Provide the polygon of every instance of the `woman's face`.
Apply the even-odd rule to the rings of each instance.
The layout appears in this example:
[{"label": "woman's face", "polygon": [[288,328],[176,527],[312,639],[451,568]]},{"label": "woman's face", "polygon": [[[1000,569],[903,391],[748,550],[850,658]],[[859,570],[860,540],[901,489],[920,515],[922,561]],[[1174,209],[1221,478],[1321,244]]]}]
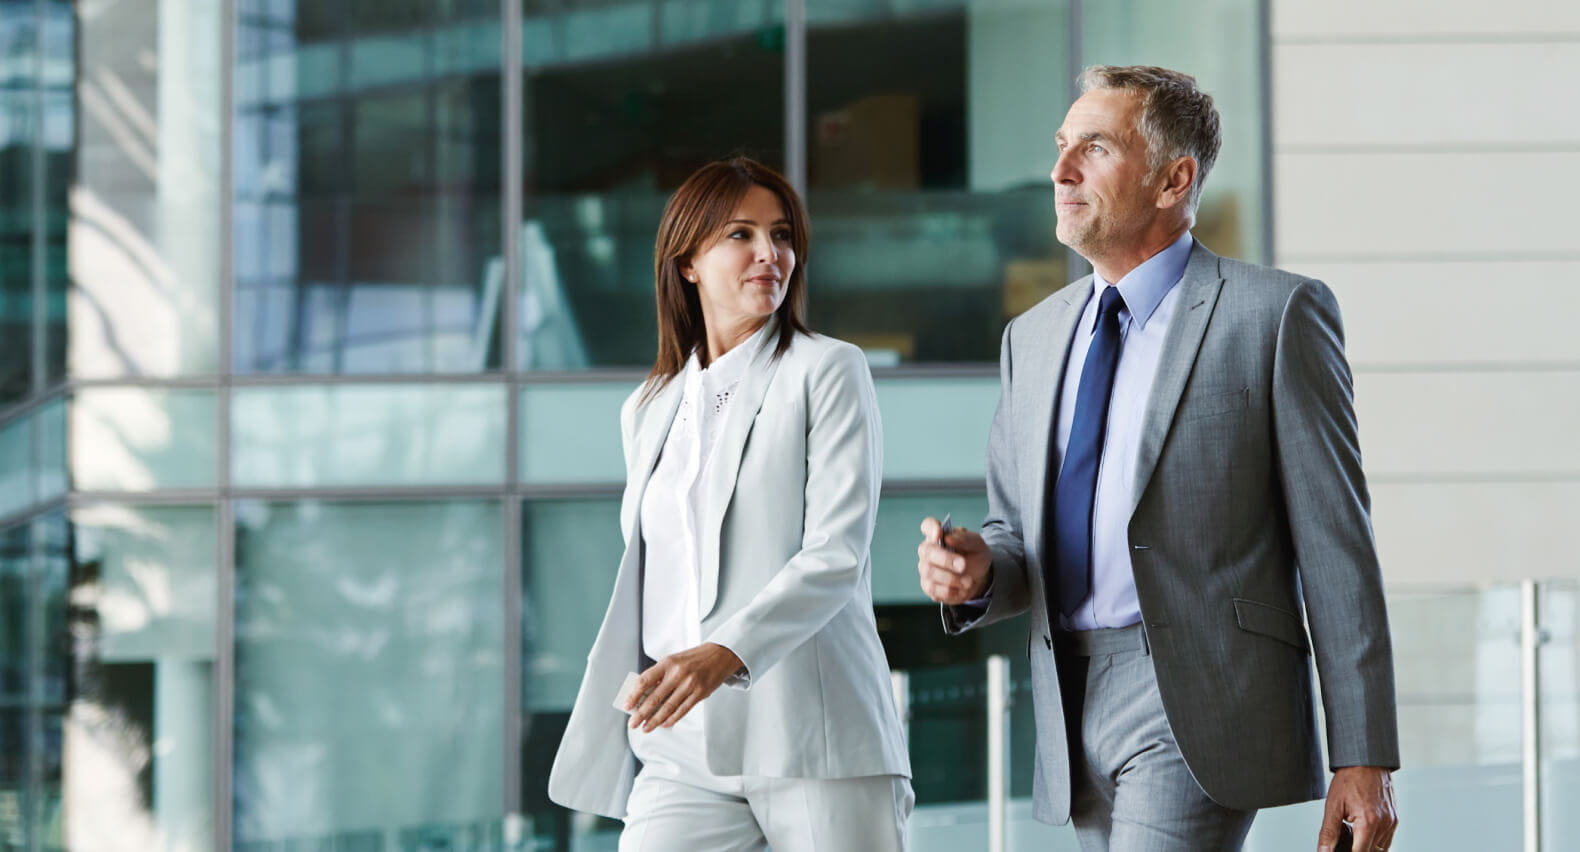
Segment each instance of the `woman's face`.
[{"label": "woman's face", "polygon": [[790,225],[777,195],[765,187],[753,185],[745,194],[730,219],[718,233],[696,251],[681,271],[686,278],[697,285],[704,320],[710,328],[720,330],[757,326],[781,306],[796,259],[792,246]]}]

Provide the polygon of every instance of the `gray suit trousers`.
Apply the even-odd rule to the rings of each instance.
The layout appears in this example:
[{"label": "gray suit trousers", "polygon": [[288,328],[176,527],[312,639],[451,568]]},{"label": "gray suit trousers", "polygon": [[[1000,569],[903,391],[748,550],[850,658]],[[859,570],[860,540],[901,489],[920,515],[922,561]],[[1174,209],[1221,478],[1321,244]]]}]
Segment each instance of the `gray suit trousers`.
[{"label": "gray suit trousers", "polygon": [[1199,786],[1184,761],[1167,720],[1143,628],[1135,627],[1063,635],[1056,641],[1072,751],[1076,756],[1072,770],[1072,821],[1084,852],[1232,852],[1241,848],[1256,812],[1229,809],[1213,802]]}]

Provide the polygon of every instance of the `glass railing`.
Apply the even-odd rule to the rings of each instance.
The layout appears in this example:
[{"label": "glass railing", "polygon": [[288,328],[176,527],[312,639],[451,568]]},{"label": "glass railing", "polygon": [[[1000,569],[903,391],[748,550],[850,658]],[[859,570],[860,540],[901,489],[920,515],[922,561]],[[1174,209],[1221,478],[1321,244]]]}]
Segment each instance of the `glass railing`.
[{"label": "glass railing", "polygon": [[[1401,823],[1393,848],[1399,852],[1499,849],[1549,852],[1580,847],[1580,756],[1580,582],[1574,580],[1533,581],[1473,588],[1395,589],[1388,596],[1394,645],[1403,769],[1394,776]],[[1031,817],[1030,765],[1035,749],[1029,674],[1025,659],[994,656],[974,665],[896,672],[894,681],[906,715],[919,804],[910,824],[913,852],[961,849],[1061,852],[1078,848],[1072,829],[1039,824]],[[1313,848],[1322,814],[1321,801],[1259,813],[1244,849],[1249,852]]]}]

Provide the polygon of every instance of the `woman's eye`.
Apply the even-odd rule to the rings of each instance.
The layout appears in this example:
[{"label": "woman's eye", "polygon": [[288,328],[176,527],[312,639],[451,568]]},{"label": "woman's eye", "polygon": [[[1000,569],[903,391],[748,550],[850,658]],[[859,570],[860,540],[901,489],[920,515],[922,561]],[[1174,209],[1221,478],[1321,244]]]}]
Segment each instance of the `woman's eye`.
[{"label": "woman's eye", "polygon": [[789,242],[791,239],[791,233],[787,230],[779,230],[774,233],[774,237],[777,241],[784,242]]}]

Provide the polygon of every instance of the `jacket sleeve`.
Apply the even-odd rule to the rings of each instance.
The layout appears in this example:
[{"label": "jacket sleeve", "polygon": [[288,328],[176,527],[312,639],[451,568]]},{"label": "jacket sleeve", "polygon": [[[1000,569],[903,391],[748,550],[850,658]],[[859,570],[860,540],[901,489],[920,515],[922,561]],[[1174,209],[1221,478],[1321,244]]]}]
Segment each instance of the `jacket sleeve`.
[{"label": "jacket sleeve", "polygon": [[706,640],[731,649],[744,663],[748,682],[764,673],[819,631],[856,596],[861,584],[870,582],[870,549],[881,482],[882,458],[881,422],[870,370],[860,349],[843,343],[834,345],[812,370],[809,378],[806,477],[801,548],[752,601],[719,626]]},{"label": "jacket sleeve", "polygon": [[1320,282],[1308,280],[1295,287],[1284,308],[1277,338],[1272,392],[1274,443],[1326,715],[1328,752],[1332,768],[1359,765],[1398,768],[1399,755],[1391,642],[1357,434],[1351,372],[1343,351],[1343,335],[1338,306],[1330,290]]},{"label": "jacket sleeve", "polygon": [[987,493],[989,509],[980,531],[992,553],[992,572],[986,607],[962,606],[942,606],[943,629],[951,635],[1018,615],[1029,608],[1030,600],[1022,521],[1020,513],[1020,474],[1014,437],[1015,406],[1013,400],[1012,321],[1003,333],[1000,360],[1001,390],[990,433],[987,461]]}]

